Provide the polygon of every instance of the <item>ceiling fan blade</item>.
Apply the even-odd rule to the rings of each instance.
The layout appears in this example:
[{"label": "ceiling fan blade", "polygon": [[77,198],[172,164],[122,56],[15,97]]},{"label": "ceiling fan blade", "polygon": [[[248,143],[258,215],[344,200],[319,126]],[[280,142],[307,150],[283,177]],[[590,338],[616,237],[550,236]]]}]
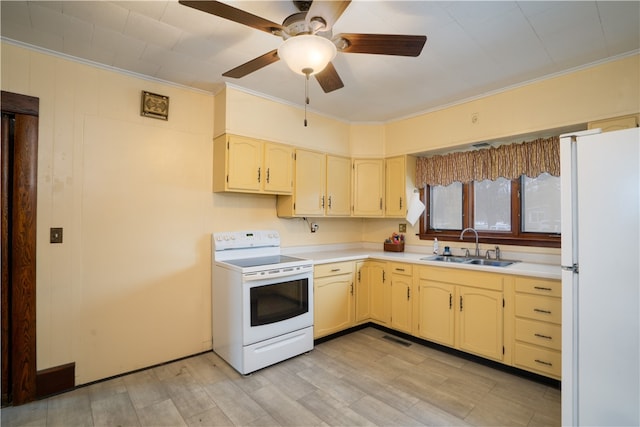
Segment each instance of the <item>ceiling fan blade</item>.
[{"label": "ceiling fan blade", "polygon": [[307,13],[306,20],[308,26],[314,18],[321,18],[326,23],[326,27],[321,29],[322,32],[329,31],[347,8],[351,2],[351,0],[314,0],[311,5]]},{"label": "ceiling fan blade", "polygon": [[230,20],[259,30],[278,35],[283,29],[282,25],[276,23],[220,2],[216,1],[186,0],[179,0],[180,4]]},{"label": "ceiling fan blade", "polygon": [[337,44],[342,52],[349,53],[361,53],[402,56],[410,56],[415,57],[419,56],[427,39],[427,36],[405,35],[369,34],[340,34],[335,37],[346,41],[346,46],[341,49],[339,41]]},{"label": "ceiling fan blade", "polygon": [[328,93],[341,88],[345,86],[338,74],[335,68],[331,62],[329,62],[323,71],[315,75],[316,79],[322,88],[325,93]]},{"label": "ceiling fan blade", "polygon": [[278,61],[279,59],[277,52],[277,49],[275,49],[262,55],[237,67],[222,74],[223,77],[241,78],[270,64]]}]

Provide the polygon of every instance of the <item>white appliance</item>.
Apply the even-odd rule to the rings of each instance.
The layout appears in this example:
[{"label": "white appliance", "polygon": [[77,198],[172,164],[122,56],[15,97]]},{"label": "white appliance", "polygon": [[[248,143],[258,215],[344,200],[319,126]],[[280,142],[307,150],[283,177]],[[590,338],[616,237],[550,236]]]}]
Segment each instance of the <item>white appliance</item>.
[{"label": "white appliance", "polygon": [[247,374],[313,349],[313,262],[280,254],[280,238],[277,231],[260,230],[213,233],[212,240],[214,257],[212,280],[212,328],[213,350],[241,374]]},{"label": "white appliance", "polygon": [[562,248],[562,424],[566,426],[591,425],[640,426],[640,248],[640,128],[603,133],[598,130],[562,135],[560,140],[561,158]]}]

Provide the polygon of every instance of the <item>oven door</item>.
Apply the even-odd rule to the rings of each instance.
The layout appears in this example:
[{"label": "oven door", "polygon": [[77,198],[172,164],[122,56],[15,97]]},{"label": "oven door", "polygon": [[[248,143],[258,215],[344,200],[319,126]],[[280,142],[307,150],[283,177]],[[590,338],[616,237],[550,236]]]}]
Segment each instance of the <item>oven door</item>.
[{"label": "oven door", "polygon": [[305,328],[313,325],[313,277],[312,270],[292,275],[275,278],[243,281],[243,342],[245,346]]}]

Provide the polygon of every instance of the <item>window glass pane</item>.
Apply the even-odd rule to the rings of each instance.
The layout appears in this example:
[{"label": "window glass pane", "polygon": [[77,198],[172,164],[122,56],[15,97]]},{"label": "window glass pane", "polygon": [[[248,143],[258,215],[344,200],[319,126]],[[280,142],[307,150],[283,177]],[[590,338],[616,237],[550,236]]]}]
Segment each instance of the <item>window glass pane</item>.
[{"label": "window glass pane", "polygon": [[498,178],[496,181],[486,180],[478,182],[474,182],[474,228],[478,230],[507,231],[511,231],[511,181],[503,178]]},{"label": "window glass pane", "polygon": [[536,178],[530,178],[523,175],[522,184],[522,228],[524,232],[560,233],[561,216],[560,207],[560,178],[552,176],[547,173],[544,173]]},{"label": "window glass pane", "polygon": [[429,203],[430,209],[430,228],[438,230],[462,230],[462,183],[455,182],[447,186],[432,186],[430,189],[430,199]]}]

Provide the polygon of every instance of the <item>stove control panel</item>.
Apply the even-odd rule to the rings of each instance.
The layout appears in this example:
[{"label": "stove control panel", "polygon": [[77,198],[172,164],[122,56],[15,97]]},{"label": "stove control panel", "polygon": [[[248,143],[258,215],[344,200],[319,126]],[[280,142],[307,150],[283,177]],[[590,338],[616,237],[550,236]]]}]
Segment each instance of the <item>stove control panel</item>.
[{"label": "stove control panel", "polygon": [[260,247],[280,247],[280,240],[279,233],[274,230],[251,230],[249,231],[238,231],[214,233],[213,238],[214,246],[216,251],[232,249],[242,249]]}]

